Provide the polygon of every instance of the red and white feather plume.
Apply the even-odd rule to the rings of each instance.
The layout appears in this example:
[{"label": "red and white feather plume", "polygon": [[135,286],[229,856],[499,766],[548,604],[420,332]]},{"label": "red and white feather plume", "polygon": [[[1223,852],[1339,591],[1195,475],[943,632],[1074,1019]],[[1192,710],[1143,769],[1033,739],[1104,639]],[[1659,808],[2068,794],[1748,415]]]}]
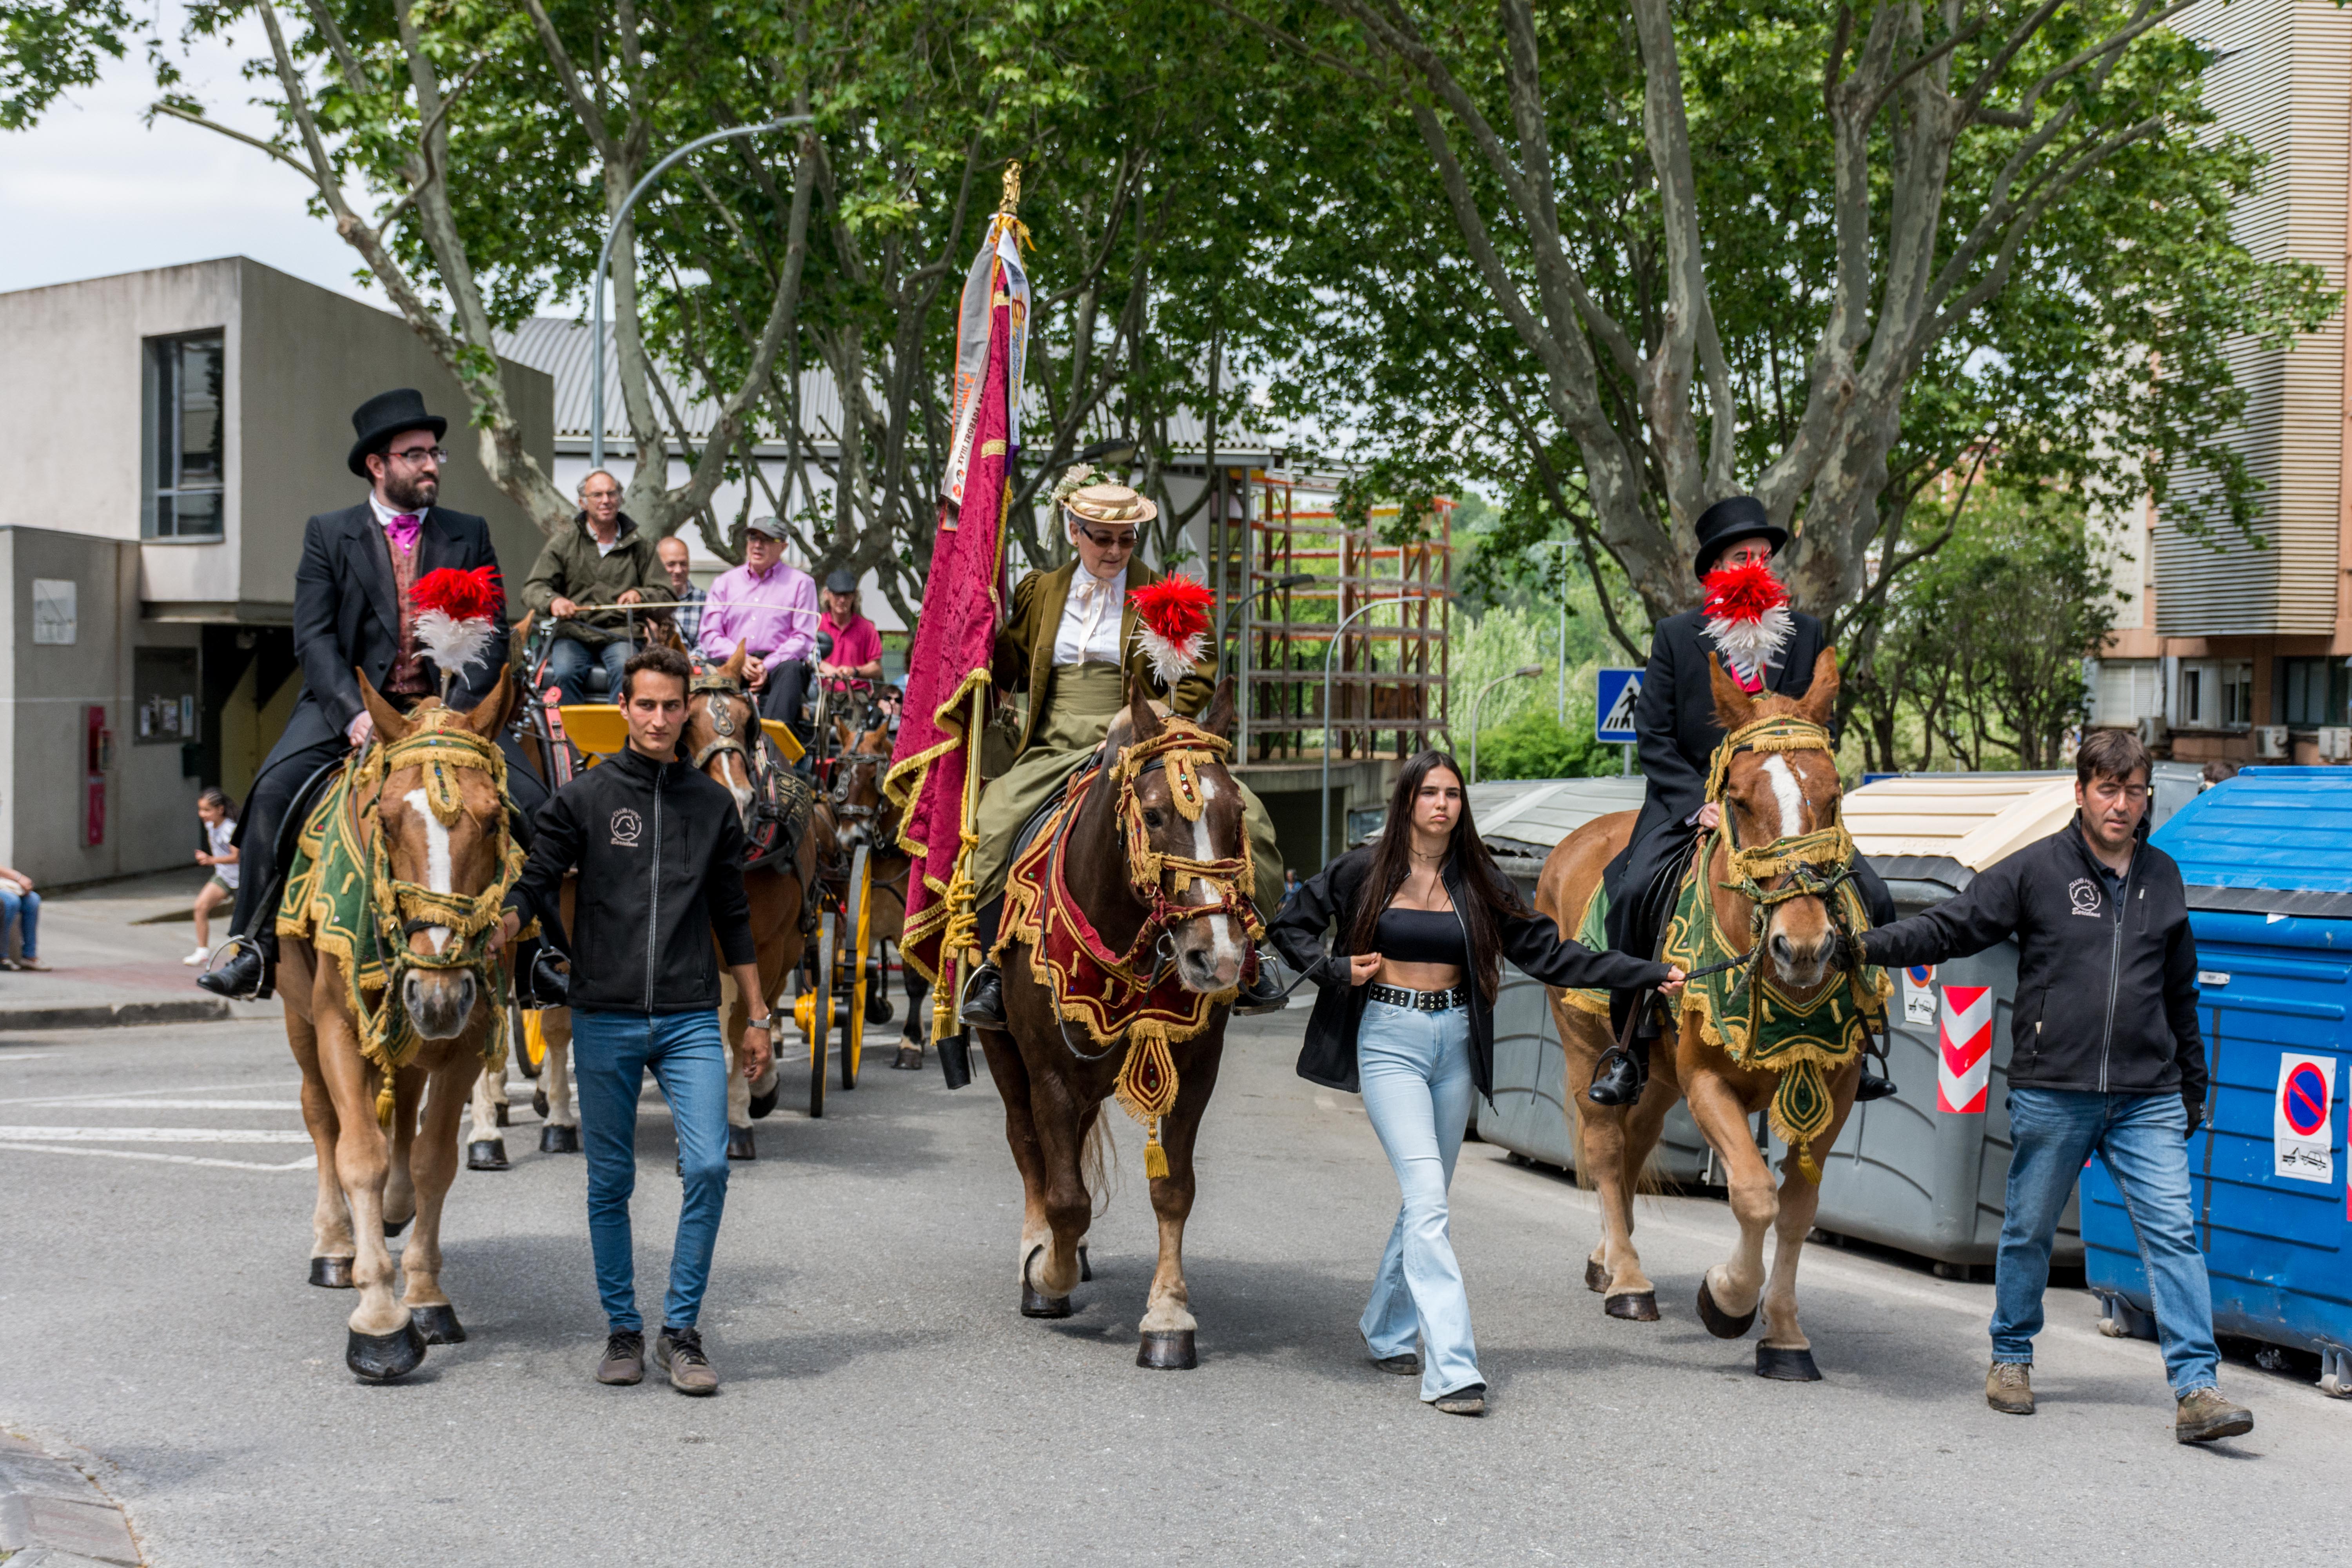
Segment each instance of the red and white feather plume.
[{"label": "red and white feather plume", "polygon": [[1788,591],[1764,561],[1717,569],[1704,577],[1706,629],[1738,668],[1738,673],[1753,678],[1788,640],[1793,626]]},{"label": "red and white feather plume", "polygon": [[1138,616],[1137,638],[1164,687],[1172,692],[1177,683],[1194,669],[1205,648],[1215,596],[1207,586],[1181,574],[1172,574],[1131,591],[1129,599]]},{"label": "red and white feather plume", "polygon": [[495,634],[503,601],[496,566],[485,566],[468,570],[440,568],[427,574],[412,584],[410,601],[416,613],[413,629],[419,644],[428,652],[441,674],[446,692],[465,668],[480,660]]}]

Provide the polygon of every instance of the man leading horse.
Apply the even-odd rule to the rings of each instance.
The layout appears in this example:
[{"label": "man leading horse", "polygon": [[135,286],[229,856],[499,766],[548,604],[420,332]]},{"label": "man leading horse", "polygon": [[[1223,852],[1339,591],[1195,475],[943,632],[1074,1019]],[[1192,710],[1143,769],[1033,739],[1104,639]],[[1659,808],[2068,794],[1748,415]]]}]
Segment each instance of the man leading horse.
[{"label": "man leading horse", "polygon": [[[1708,673],[1709,658],[1719,658],[1748,696],[1804,697],[1828,638],[1819,619],[1788,605],[1786,594],[1770,576],[1769,562],[1790,537],[1755,497],[1741,495],[1717,501],[1698,518],[1694,573],[1708,593],[1708,606],[1659,621],[1636,704],[1635,725],[1646,793],[1631,842],[1606,869],[1608,946],[1622,952],[1653,956],[1700,834],[1717,826],[1720,807],[1706,800],[1706,784],[1715,752],[1725,737]],[[1627,1043],[1602,1060],[1588,1095],[1594,1104],[1624,1107],[1640,1100],[1659,1025],[1642,991],[1612,994],[1612,1028],[1625,1040],[1627,1015],[1643,1006]],[[1852,872],[1874,924],[1890,923],[1896,916],[1890,894],[1865,858],[1855,857]],[[1856,1099],[1872,1100],[1894,1093],[1895,1085],[1865,1072]]]},{"label": "man leading horse", "polygon": [[[232,999],[263,1000],[272,994],[278,946],[274,924],[284,880],[277,852],[281,826],[308,780],[366,745],[375,728],[362,695],[359,674],[398,712],[441,693],[441,678],[417,638],[410,587],[436,569],[498,567],[485,519],[436,506],[447,420],[427,411],[420,392],[402,387],[371,398],[352,416],[355,435],[346,465],[370,489],[361,503],[309,519],[297,575],[292,632],[306,687],[254,784],[236,837],[241,873],[228,956],[197,980],[204,988]],[[485,700],[507,663],[505,616],[501,607],[482,658],[455,677],[446,705],[467,712]],[[513,803],[526,823],[545,795],[528,766],[512,766],[506,773]],[[511,763],[520,762],[510,739],[500,741]]]}]

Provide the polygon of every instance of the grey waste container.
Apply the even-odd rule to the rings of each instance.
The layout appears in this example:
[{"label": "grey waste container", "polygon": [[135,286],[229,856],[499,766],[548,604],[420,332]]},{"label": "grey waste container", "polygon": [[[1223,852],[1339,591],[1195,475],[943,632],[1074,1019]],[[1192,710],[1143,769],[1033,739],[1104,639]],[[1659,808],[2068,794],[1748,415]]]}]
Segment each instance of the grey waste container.
[{"label": "grey waste container", "polygon": [[[1564,1107],[1565,1059],[1543,986],[1506,964],[1495,1012],[1495,1095],[1476,1105],[1475,1124],[1479,1137],[1532,1161],[1570,1171],[1577,1167],[1576,1145]],[[1584,823],[1614,812],[1639,809],[1644,786],[1640,777],[1515,781],[1474,784],[1468,792],[1474,820],[1498,865],[1514,879],[1523,896],[1531,900],[1544,860],[1557,845]],[[1685,1108],[1678,1104],[1668,1115],[1651,1168],[1661,1179],[1682,1185],[1702,1184],[1711,1179],[1712,1153]]]},{"label": "grey waste container", "polygon": [[[1891,1010],[1890,1066],[1899,1094],[1854,1108],[1824,1165],[1816,1226],[1956,1266],[1989,1265],[1995,1260],[2011,1145],[2005,1100],[2017,960],[2014,943],[2004,942],[1984,952],[1935,967],[1931,973],[1898,973]],[[1874,783],[1847,795],[1846,821],[1906,918],[1963,891],[1978,872],[2072,818],[2072,774],[1915,775]],[[2078,1266],[2084,1258],[2075,1200],[2070,1200],[2060,1224],[2053,1262]]]}]

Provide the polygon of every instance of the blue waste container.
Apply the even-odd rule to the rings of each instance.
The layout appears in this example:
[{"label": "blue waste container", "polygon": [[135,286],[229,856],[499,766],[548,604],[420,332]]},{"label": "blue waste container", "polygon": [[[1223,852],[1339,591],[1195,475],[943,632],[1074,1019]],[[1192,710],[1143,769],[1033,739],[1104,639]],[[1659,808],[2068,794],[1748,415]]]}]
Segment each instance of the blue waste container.
[{"label": "blue waste container", "polygon": [[[2352,1097],[2352,769],[2271,767],[2247,771],[2189,802],[2151,840],[2181,863],[2198,947],[2200,1008],[2211,1081],[2208,1126],[2190,1140],[2191,1197],[2211,1280],[2216,1332],[2317,1352],[2326,1392],[2352,1394],[2352,1194],[2347,1195],[2347,1099]],[[2081,1206],[2088,1284],[2108,1302],[2111,1318],[2133,1331],[2152,1332],[2145,1273],[2121,1198],[2103,1165],[2095,1162],[2084,1177]]]}]

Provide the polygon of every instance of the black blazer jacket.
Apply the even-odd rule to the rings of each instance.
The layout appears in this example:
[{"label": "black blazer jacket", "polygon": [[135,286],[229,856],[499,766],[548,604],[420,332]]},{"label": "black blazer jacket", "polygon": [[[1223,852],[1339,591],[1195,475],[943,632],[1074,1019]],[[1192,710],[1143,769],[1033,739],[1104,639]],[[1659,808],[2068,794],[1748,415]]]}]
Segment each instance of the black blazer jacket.
[{"label": "black blazer jacket", "polygon": [[[301,559],[297,570],[293,626],[295,649],[307,682],[302,702],[315,703],[337,732],[346,729],[363,706],[353,668],[362,669],[380,691],[397,656],[398,612],[391,550],[369,504],[364,500],[354,507],[312,517],[307,521]],[[424,513],[418,536],[417,576],[442,567],[470,569],[499,564],[484,519],[434,507]],[[449,700],[458,708],[470,708],[486,697],[508,658],[503,584],[496,634],[480,659],[463,673]]]},{"label": "black blazer jacket", "polygon": [[[1685,821],[1704,805],[1706,781],[1713,752],[1727,733],[1717,721],[1707,660],[1719,650],[1705,627],[1703,611],[1689,611],[1658,622],[1635,710],[1638,752],[1648,791],[1634,833],[1638,840],[1664,824]],[[1801,697],[1808,690],[1817,658],[1827,645],[1822,623],[1809,615],[1792,611],[1793,628],[1782,649],[1767,663],[1765,687],[1787,697]]]},{"label": "black blazer jacket", "polygon": [[[1290,965],[1314,980],[1319,988],[1297,1068],[1299,1076],[1327,1087],[1360,1093],[1356,1040],[1370,987],[1349,984],[1349,934],[1372,861],[1371,845],[1349,850],[1301,884],[1286,903],[1266,933]],[[1612,951],[1597,952],[1562,937],[1551,918],[1530,912],[1500,921],[1502,955],[1530,977],[1552,986],[1621,989],[1656,986],[1667,978],[1669,966]],[[1491,1099],[1493,1090],[1493,1006],[1475,984],[1475,970],[1464,980],[1469,994],[1472,1073],[1480,1095]],[[1450,857],[1440,877],[1458,911],[1465,896],[1463,866]],[[1328,953],[1323,945],[1326,928],[1333,929]]]}]

